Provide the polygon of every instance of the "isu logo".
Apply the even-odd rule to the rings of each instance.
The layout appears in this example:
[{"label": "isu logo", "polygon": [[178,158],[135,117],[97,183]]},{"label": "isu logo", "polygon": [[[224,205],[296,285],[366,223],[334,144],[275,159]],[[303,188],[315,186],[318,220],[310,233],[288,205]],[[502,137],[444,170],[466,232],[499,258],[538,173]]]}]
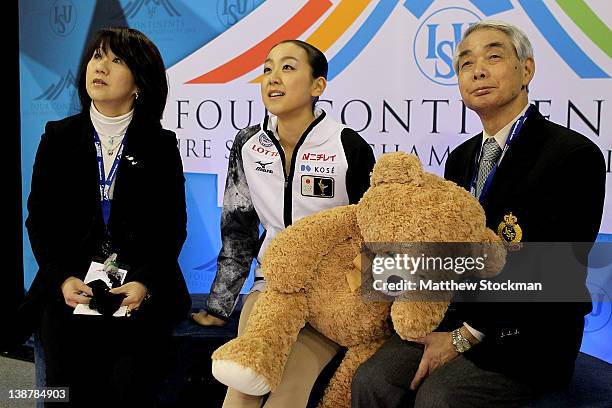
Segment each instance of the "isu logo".
[{"label": "isu logo", "polygon": [[424,20],[416,34],[413,45],[414,57],[418,68],[428,79],[437,84],[453,86],[457,85],[457,79],[452,62],[454,51],[461,39],[463,32],[472,24],[480,20],[479,16],[470,10],[458,7],[449,7],[437,11]]},{"label": "isu logo", "polygon": [[218,0],[217,5],[217,14],[220,22],[226,27],[231,27],[239,21],[254,9],[253,0]]},{"label": "isu logo", "polygon": [[59,0],[54,2],[49,15],[49,23],[54,33],[60,36],[67,36],[72,32],[76,24],[76,10],[73,4],[70,0]]}]

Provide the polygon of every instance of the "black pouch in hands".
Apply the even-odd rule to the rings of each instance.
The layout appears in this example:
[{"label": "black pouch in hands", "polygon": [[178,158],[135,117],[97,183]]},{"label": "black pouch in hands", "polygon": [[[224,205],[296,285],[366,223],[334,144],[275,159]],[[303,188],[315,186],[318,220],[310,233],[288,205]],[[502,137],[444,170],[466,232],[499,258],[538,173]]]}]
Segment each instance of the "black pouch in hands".
[{"label": "black pouch in hands", "polygon": [[125,296],[121,294],[113,294],[109,292],[110,289],[104,281],[100,279],[87,283],[91,288],[94,296],[90,299],[89,308],[93,310],[96,310],[104,316],[112,316],[119,308]]}]

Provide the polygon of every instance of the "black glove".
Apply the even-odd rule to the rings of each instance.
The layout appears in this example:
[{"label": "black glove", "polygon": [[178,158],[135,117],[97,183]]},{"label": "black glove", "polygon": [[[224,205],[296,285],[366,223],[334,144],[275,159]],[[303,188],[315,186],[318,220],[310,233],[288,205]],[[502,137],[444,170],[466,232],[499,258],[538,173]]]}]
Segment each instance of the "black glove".
[{"label": "black glove", "polygon": [[112,316],[119,308],[125,296],[121,294],[115,294],[109,293],[110,287],[102,280],[98,279],[87,284],[92,288],[93,296],[90,300],[89,306],[91,310],[96,310],[104,316]]}]

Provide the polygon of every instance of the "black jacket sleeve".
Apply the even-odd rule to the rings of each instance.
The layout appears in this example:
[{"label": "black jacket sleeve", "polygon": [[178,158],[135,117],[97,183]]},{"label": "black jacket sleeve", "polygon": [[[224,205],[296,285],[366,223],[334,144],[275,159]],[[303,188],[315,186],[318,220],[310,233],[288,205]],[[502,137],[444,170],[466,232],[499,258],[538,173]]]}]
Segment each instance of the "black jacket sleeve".
[{"label": "black jacket sleeve", "polygon": [[63,179],[63,170],[62,163],[58,163],[62,158],[62,146],[58,145],[58,135],[55,134],[53,122],[48,122],[38,147],[33,168],[31,188],[27,203],[28,215],[25,223],[33,252],[40,269],[38,279],[37,286],[43,287],[55,295],[59,295],[61,283],[70,276],[78,274],[71,265],[71,245],[58,237],[62,235],[63,228],[61,223],[63,210],[61,206],[62,201],[57,199],[57,192],[55,188]]},{"label": "black jacket sleeve", "polygon": [[346,128],[342,131],[341,140],[348,164],[346,179],[346,186],[350,204],[357,204],[370,185],[370,175],[375,163],[375,158],[372,150],[369,144],[356,132],[350,128]]}]

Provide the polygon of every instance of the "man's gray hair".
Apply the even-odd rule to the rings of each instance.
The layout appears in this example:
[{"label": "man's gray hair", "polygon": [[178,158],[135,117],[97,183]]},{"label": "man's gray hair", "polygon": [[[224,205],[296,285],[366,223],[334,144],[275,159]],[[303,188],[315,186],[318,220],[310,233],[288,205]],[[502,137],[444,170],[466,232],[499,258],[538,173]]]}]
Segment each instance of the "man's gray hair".
[{"label": "man's gray hair", "polygon": [[459,45],[472,33],[478,30],[487,29],[491,29],[503,32],[508,36],[514,48],[519,61],[524,62],[529,58],[533,58],[533,49],[531,44],[525,33],[515,25],[504,21],[486,19],[478,22],[470,26],[463,35],[461,42],[457,46],[453,58],[453,66],[457,74],[459,66],[458,68]]}]

